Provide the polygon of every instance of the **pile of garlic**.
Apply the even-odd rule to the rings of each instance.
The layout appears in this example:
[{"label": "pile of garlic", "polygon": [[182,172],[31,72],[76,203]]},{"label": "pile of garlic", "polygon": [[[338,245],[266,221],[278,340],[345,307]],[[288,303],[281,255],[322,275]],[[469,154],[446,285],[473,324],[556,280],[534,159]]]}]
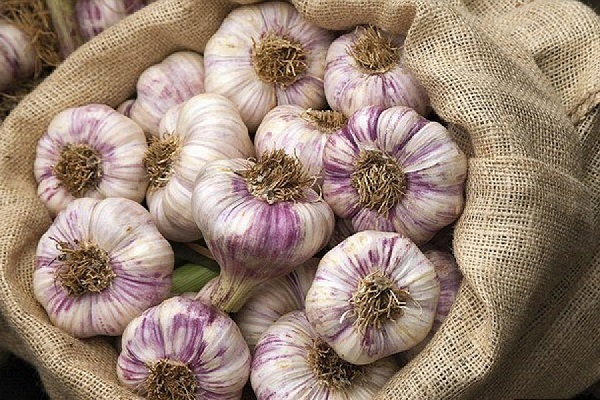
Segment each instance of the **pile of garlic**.
[{"label": "pile of garlic", "polygon": [[[239,399],[250,394],[259,399],[369,399],[429,341],[448,314],[462,279],[448,245],[436,249],[434,237],[453,223],[462,212],[468,161],[442,124],[427,119],[430,107],[426,92],[403,64],[403,38],[370,26],[358,26],[350,32],[331,32],[310,23],[290,4],[276,1],[235,7],[201,53],[178,51],[139,75],[136,96],[115,109],[96,103],[68,109],[55,116],[38,145],[34,170],[40,198],[55,220],[39,242],[34,280],[35,295],[53,323],[74,337],[121,336],[117,374],[123,385],[149,399]],[[219,270],[200,275],[203,281],[191,294],[173,291],[174,275],[180,283],[196,259]]]}]

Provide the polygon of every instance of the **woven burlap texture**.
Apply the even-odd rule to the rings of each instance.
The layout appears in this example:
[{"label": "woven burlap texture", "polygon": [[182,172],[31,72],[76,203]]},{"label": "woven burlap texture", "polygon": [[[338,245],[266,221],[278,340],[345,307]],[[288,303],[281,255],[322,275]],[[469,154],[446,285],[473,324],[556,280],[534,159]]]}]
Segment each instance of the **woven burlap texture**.
[{"label": "woven burlap texture", "polygon": [[[379,392],[378,399],[527,398],[561,398],[575,395],[600,378],[600,113],[597,106],[600,90],[600,20],[590,9],[575,1],[462,0],[292,0],[298,9],[316,23],[327,28],[344,29],[370,22],[390,31],[407,33],[406,61],[428,90],[434,108],[470,156],[465,209],[455,228],[453,249],[465,278],[455,305],[443,327],[423,353],[405,367]],[[223,0],[162,0],[150,5],[79,49],[11,113],[0,130],[0,343],[35,365],[52,399],[128,399],[138,398],[119,385],[115,370],[117,353],[109,338],[76,339],[53,327],[33,296],[31,282],[37,241],[52,221],[37,197],[32,170],[36,144],[52,117],[65,108],[96,102],[116,106],[133,93],[137,77],[143,70],[176,50],[189,49],[201,52],[207,40],[233,5]]]}]

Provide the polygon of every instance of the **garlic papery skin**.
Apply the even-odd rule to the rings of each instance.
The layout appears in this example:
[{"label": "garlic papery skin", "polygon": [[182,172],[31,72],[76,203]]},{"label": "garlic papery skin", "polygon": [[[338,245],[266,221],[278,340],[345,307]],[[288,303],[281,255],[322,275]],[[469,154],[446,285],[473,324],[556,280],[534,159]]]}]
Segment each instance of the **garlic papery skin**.
[{"label": "garlic papery skin", "polygon": [[432,328],[424,340],[401,354],[404,360],[409,361],[424,349],[442,325],[454,303],[462,281],[462,275],[453,255],[447,251],[435,250],[428,250],[423,253],[433,263],[440,285],[440,295]]},{"label": "garlic papery skin", "polygon": [[82,38],[86,41],[96,36],[112,25],[114,25],[129,15],[144,7],[143,0],[77,0],[74,9],[75,17],[77,21]]},{"label": "garlic papery skin", "polygon": [[179,400],[240,399],[242,389],[249,376],[251,359],[248,348],[238,328],[230,317],[211,306],[195,300],[179,296],[165,300],[160,304],[145,311],[128,325],[122,336],[122,350],[117,361],[117,374],[120,381],[135,392],[148,399],[159,400]]},{"label": "garlic papery skin", "polygon": [[35,71],[40,65],[37,55],[31,40],[23,31],[7,21],[0,20],[0,91],[11,88],[19,81],[34,75]]},{"label": "garlic papery skin", "polygon": [[204,50],[205,66],[205,83],[206,91],[221,94],[231,99],[239,109],[243,119],[251,132],[255,131],[266,114],[277,105],[286,104],[295,104],[305,108],[321,109],[326,105],[323,84],[327,49],[333,40],[333,33],[310,23],[290,4],[279,1],[273,1],[252,5],[240,6],[228,14],[217,31],[209,40]]},{"label": "garlic papery skin", "polygon": [[420,246],[432,238],[440,229],[454,221],[462,211],[464,203],[463,190],[467,172],[467,159],[443,125],[429,121],[410,108],[399,106],[387,109],[377,106],[369,106],[358,111],[350,117],[347,126],[329,137],[323,155],[324,174],[323,195],[338,217],[351,219],[355,231],[377,230],[403,233]]},{"label": "garlic papery skin", "polygon": [[440,293],[439,283],[433,265],[412,241],[398,233],[373,231],[362,231],[353,235],[325,254],[320,262],[312,285],[307,294],[305,305],[306,315],[318,334],[333,348],[340,357],[351,363],[363,365],[411,348],[424,339],[432,326]]},{"label": "garlic papery skin", "polygon": [[349,116],[360,109],[372,105],[377,105],[386,108],[397,106],[408,106],[425,116],[429,109],[429,98],[424,88],[404,64],[404,35],[391,35],[373,26],[358,26],[354,31],[336,38],[328,49],[324,81],[326,99],[331,108]]},{"label": "garlic papery skin", "polygon": [[140,125],[148,136],[158,136],[160,121],[168,109],[185,101],[198,94],[204,93],[204,58],[195,52],[187,51],[180,51],[170,55],[161,62],[146,69],[138,79],[136,87],[137,97],[132,105],[121,107],[128,111],[128,116]]},{"label": "garlic papery skin", "polygon": [[371,400],[378,391],[399,369],[398,365],[392,357],[383,358],[368,365],[354,365],[341,359],[318,335],[307,319],[303,311],[293,311],[283,316],[268,329],[257,344],[253,358],[250,377],[251,385],[259,400],[273,399],[308,400]]},{"label": "garlic papery skin", "polygon": [[111,197],[121,197],[140,202],[144,199],[148,183],[142,160],[147,149],[146,138],[141,128],[134,122],[107,106],[99,104],[91,104],[62,111],[53,118],[37,145],[34,172],[38,185],[38,195],[53,216],[63,209],[76,198],[87,197],[99,199]]},{"label": "garlic papery skin", "polygon": [[233,317],[250,348],[252,350],[264,332],[283,315],[296,310],[304,310],[304,300],[311,285],[319,262],[319,258],[312,258],[288,274],[282,277],[271,280],[260,286],[260,288]]},{"label": "garlic papery skin", "polygon": [[215,289],[210,294],[211,302],[226,312],[235,312],[239,310],[259,285],[271,279],[286,275],[315,255],[327,242],[333,230],[334,216],[330,208],[311,187],[314,179],[306,175],[299,160],[279,150],[262,156],[256,162],[245,159],[220,160],[209,162],[198,175],[192,197],[192,210],[194,218],[211,252],[221,269],[217,284],[207,286]]},{"label": "garlic papery skin", "polygon": [[99,335],[120,335],[131,320],[147,308],[159,303],[169,295],[174,264],[174,254],[170,245],[157,230],[148,211],[136,202],[118,197],[101,200],[84,198],[74,200],[56,218],[38,243],[35,270],[33,274],[33,288],[36,299],[46,310],[51,322],[62,330],[76,337],[84,338]]},{"label": "garlic papery skin", "polygon": [[279,105],[267,113],[258,128],[254,140],[256,151],[258,156],[273,150],[282,149],[288,154],[298,157],[306,168],[311,176],[319,176],[316,184],[319,188],[322,183],[322,157],[324,147],[329,135],[340,129],[345,125],[347,118],[338,111],[305,109],[296,105]]},{"label": "garlic papery skin", "polygon": [[195,180],[202,167],[209,161],[232,158],[248,158],[254,156],[254,148],[246,127],[233,103],[224,97],[216,94],[203,93],[195,96],[169,109],[161,121],[159,128],[159,136],[151,138],[149,147],[143,161],[150,181],[146,197],[148,208],[159,230],[167,239],[180,242],[198,240],[202,235],[192,216],[191,205],[192,192]]}]

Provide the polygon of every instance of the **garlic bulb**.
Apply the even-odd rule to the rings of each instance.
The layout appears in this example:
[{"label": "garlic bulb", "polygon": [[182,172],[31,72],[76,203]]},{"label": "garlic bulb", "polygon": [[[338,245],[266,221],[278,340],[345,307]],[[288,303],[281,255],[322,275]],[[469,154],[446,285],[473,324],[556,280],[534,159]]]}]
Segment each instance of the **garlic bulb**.
[{"label": "garlic bulb", "polygon": [[138,79],[136,87],[137,97],[131,105],[122,106],[118,108],[127,110],[128,116],[140,125],[146,134],[150,136],[157,136],[159,127],[160,121],[168,109],[187,100],[196,95],[204,92],[204,60],[202,56],[190,51],[180,51],[170,55],[161,62],[146,69]]},{"label": "garlic bulb", "polygon": [[127,16],[144,7],[142,0],[76,0],[74,11],[79,28],[79,32],[85,41],[89,40],[102,32],[109,27],[115,24]]},{"label": "garlic bulb", "polygon": [[402,354],[405,360],[409,360],[415,357],[419,352],[423,350],[438,330],[447,316],[456,298],[462,279],[462,275],[455,260],[453,255],[449,252],[437,250],[428,250],[423,253],[431,262],[434,266],[440,285],[440,295],[436,310],[434,321],[431,329],[426,338]]},{"label": "garlic bulb", "polygon": [[312,285],[307,294],[305,305],[306,315],[318,334],[330,345],[341,358],[355,364],[366,364],[410,348],[423,340],[432,327],[440,292],[439,283],[433,266],[413,242],[398,233],[371,231],[363,231],[353,235],[325,254],[320,262]]},{"label": "garlic bulb", "polygon": [[256,132],[254,140],[256,151],[258,156],[270,151],[278,149],[284,149],[286,153],[299,158],[310,175],[319,177],[316,183],[320,188],[322,181],[322,160],[323,150],[328,136],[344,126],[347,118],[337,111],[305,109],[296,105],[281,105],[274,108],[266,114]]},{"label": "garlic bulb", "polygon": [[23,31],[12,24],[4,20],[0,20],[0,91],[8,89],[12,87],[19,81],[32,76],[40,65],[39,61],[31,40]]},{"label": "garlic bulb", "polygon": [[142,160],[148,147],[144,133],[138,125],[108,106],[97,104],[92,104],[79,107],[66,109],[55,116],[50,123],[47,130],[38,142],[34,170],[35,177],[38,183],[38,195],[53,216],[67,206],[72,200],[82,197],[98,198],[121,197],[141,202],[144,198],[148,183]]},{"label": "garlic bulb", "polygon": [[305,108],[321,109],[326,105],[323,85],[326,51],[333,39],[333,33],[310,23],[290,4],[279,1],[272,1],[258,4],[241,6],[233,10],[223,21],[220,27],[207,43],[204,52],[206,73],[205,78],[206,91],[221,94],[231,99],[239,109],[243,119],[250,131],[254,132],[267,112],[279,104],[295,104]]},{"label": "garlic bulb", "polygon": [[192,213],[212,254],[222,268],[214,291],[210,295],[212,303],[227,312],[237,312],[252,294],[256,287],[268,280],[288,274],[297,266],[306,261],[323,248],[332,232],[334,224],[333,211],[311,187],[314,179],[306,175],[299,160],[286,154],[281,149],[264,155],[255,162],[244,159],[220,160],[209,162],[198,175],[192,197]]},{"label": "garlic bulb", "polygon": [[349,120],[347,126],[329,137],[323,155],[324,174],[323,195],[338,217],[351,219],[355,231],[369,230],[394,231],[404,234],[420,246],[428,241],[443,227],[454,221],[463,210],[463,189],[467,171],[467,158],[441,124],[427,120],[410,108],[399,106],[386,109],[376,106],[370,106],[357,111]]},{"label": "garlic bulb", "polygon": [[158,137],[151,138],[149,148],[143,159],[150,181],[146,198],[148,207],[160,232],[169,240],[178,241],[191,241],[199,239],[202,235],[193,218],[191,210],[191,198],[195,180],[202,167],[209,161],[230,158],[248,158],[254,156],[254,148],[246,127],[233,103],[221,95],[204,93],[197,95],[182,103],[169,109],[160,122]]},{"label": "garlic bulb", "polygon": [[283,315],[295,310],[304,310],[304,302],[306,294],[312,283],[318,265],[319,259],[312,258],[281,278],[270,280],[264,284],[260,288],[233,317],[240,329],[248,345],[253,349],[262,334]]},{"label": "garlic bulb", "polygon": [[101,200],[84,198],[74,200],[56,218],[41,238],[37,246],[36,268],[33,275],[33,288],[36,299],[45,308],[52,323],[67,333],[80,338],[98,335],[120,335],[131,320],[147,308],[159,303],[168,296],[171,285],[171,276],[174,264],[174,256],[172,248],[156,229],[147,210],[137,203],[127,199],[113,198]]},{"label": "garlic bulb", "polygon": [[250,381],[258,399],[323,400],[371,400],[378,391],[398,370],[398,365],[392,357],[383,358],[368,365],[355,365],[341,359],[317,334],[302,311],[293,311],[283,316],[265,332],[257,344],[251,367]]},{"label": "garlic bulb", "polygon": [[229,316],[201,302],[182,297],[173,297],[145,311],[128,325],[122,335],[122,349],[117,362],[117,374],[123,384],[139,394],[155,400],[190,399],[240,399],[242,388],[248,379],[251,363],[249,350],[238,328]]},{"label": "garlic bulb", "polygon": [[394,106],[407,106],[413,108],[423,115],[427,114],[429,107],[429,101],[427,93],[420,83],[404,65],[404,55],[403,48],[405,36],[401,35],[392,35],[372,26],[358,26],[354,31],[336,38],[328,49],[324,81],[326,99],[331,108],[339,111],[348,116],[360,109],[372,105],[381,106],[387,108]]}]

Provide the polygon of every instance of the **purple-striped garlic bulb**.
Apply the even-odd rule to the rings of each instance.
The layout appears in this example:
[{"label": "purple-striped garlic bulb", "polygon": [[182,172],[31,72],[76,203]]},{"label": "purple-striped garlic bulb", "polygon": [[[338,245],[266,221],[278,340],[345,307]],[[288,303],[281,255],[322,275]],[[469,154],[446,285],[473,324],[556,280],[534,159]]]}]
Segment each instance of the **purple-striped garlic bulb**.
[{"label": "purple-striped garlic bulb", "polygon": [[143,0],[78,0],[75,4],[74,11],[75,18],[79,27],[79,32],[84,40],[87,41],[96,36],[108,28],[114,25],[129,15],[144,7]]},{"label": "purple-striped garlic bulb", "polygon": [[286,104],[295,104],[305,108],[321,109],[326,105],[323,82],[327,49],[334,38],[333,33],[315,25],[307,20],[290,4],[280,1],[272,1],[253,5],[245,5],[234,9],[223,21],[220,27],[207,43],[204,52],[206,73],[205,78],[206,91],[221,94],[231,99],[239,109],[243,119],[251,132],[255,131],[266,114],[277,105]]},{"label": "purple-striped garlic bulb", "polygon": [[170,55],[161,62],[144,70],[138,79],[136,87],[137,97],[131,105],[128,100],[118,108],[139,124],[148,136],[158,136],[160,121],[168,109],[185,101],[198,94],[204,93],[204,60],[202,56],[194,52],[188,51],[180,51]]},{"label": "purple-striped garlic bulb", "polygon": [[161,121],[157,137],[151,137],[148,150],[144,158],[144,164],[150,181],[146,197],[148,207],[160,232],[169,240],[184,242],[199,239],[202,235],[192,216],[191,204],[192,192],[195,180],[199,172],[207,162],[220,159],[237,158],[248,158],[254,156],[254,148],[246,127],[233,103],[224,97],[216,94],[203,93],[195,96],[168,110]]},{"label": "purple-striped garlic bulb", "polygon": [[4,20],[0,20],[0,91],[14,87],[16,83],[22,80],[33,76],[40,63],[31,39],[20,29],[14,25]]},{"label": "purple-striped garlic bulb", "polygon": [[99,104],[92,104],[64,110],[54,117],[37,145],[34,172],[38,185],[38,195],[53,216],[62,210],[75,198],[88,197],[99,199],[111,197],[121,197],[140,202],[144,199],[148,183],[143,162],[144,155],[148,147],[144,133],[137,124],[108,106]]},{"label": "purple-striped garlic bulb", "polygon": [[415,357],[419,352],[423,350],[441,326],[453,305],[462,281],[462,276],[455,259],[453,255],[447,251],[435,250],[428,250],[423,253],[431,262],[434,266],[440,285],[440,295],[432,328],[426,337],[415,346],[402,353],[405,360],[409,360]]},{"label": "purple-striped garlic bulb", "polygon": [[240,329],[251,350],[253,349],[262,334],[283,315],[296,310],[304,310],[304,303],[307,292],[311,285],[319,262],[319,258],[312,258],[296,268],[290,273],[282,277],[270,280],[263,285],[258,290],[233,317]]},{"label": "purple-striped garlic bulb", "polygon": [[433,323],[440,291],[439,283],[433,265],[412,241],[398,233],[373,231],[362,231],[353,235],[325,254],[320,262],[312,285],[307,294],[305,305],[306,315],[318,334],[329,344],[342,359],[355,364],[363,365],[411,348],[425,338]]},{"label": "purple-striped garlic bulb", "polygon": [[358,26],[355,30],[336,38],[328,49],[324,81],[326,99],[331,108],[350,116],[359,109],[372,105],[377,105],[387,108],[395,106],[407,106],[413,108],[423,115],[429,111],[429,98],[424,88],[404,64],[404,36],[399,34],[395,35],[383,31],[373,26]]},{"label": "purple-striped garlic bulb", "polygon": [[296,267],[312,257],[325,246],[333,230],[334,216],[329,206],[312,188],[314,178],[307,175],[300,161],[280,149],[263,155],[255,161],[243,159],[218,160],[207,163],[198,176],[192,196],[192,213],[212,254],[221,267],[217,284],[208,286],[214,289],[210,295],[211,302],[226,312],[236,312],[241,308],[258,286],[269,280],[288,274]]},{"label": "purple-striped garlic bulb", "polygon": [[35,270],[33,274],[33,289],[36,299],[46,310],[51,322],[62,330],[76,337],[84,338],[99,335],[120,335],[130,321],[146,309],[159,303],[169,295],[174,264],[174,254],[170,245],[157,230],[148,211],[136,202],[121,198],[112,198],[101,200],[84,198],[72,201],[56,218],[38,242]]},{"label": "purple-striped garlic bulb", "polygon": [[355,231],[376,230],[403,233],[420,246],[432,238],[440,229],[454,221],[462,211],[464,202],[463,189],[467,171],[467,159],[443,125],[426,119],[408,107],[398,106],[387,109],[377,106],[369,106],[358,111],[350,117],[346,126],[328,138],[323,155],[324,173],[323,196],[338,217],[351,219]]},{"label": "purple-striped garlic bulb", "polygon": [[336,111],[307,109],[296,105],[278,105],[266,114],[256,132],[254,140],[257,156],[276,149],[284,149],[287,154],[298,157],[311,175],[319,177],[316,183],[319,188],[322,184],[322,172],[323,164],[322,160],[323,150],[329,135],[340,129],[345,125],[347,118],[342,114]]},{"label": "purple-striped garlic bulb", "polygon": [[393,357],[383,358],[367,365],[356,365],[342,359],[317,333],[307,319],[304,311],[293,311],[283,316],[270,327],[260,339],[256,346],[251,368],[250,379],[252,387],[259,400],[274,399],[303,400],[371,400],[389,379],[398,371],[399,367]]},{"label": "purple-striped garlic bulb", "polygon": [[117,361],[117,374],[120,381],[127,387],[148,399],[161,400],[189,400],[193,399],[214,400],[233,400],[241,398],[242,389],[249,377],[251,360],[248,348],[238,328],[228,315],[207,304],[188,298],[178,296],[165,300],[160,304],[145,311],[128,325],[122,336],[122,349]]}]

